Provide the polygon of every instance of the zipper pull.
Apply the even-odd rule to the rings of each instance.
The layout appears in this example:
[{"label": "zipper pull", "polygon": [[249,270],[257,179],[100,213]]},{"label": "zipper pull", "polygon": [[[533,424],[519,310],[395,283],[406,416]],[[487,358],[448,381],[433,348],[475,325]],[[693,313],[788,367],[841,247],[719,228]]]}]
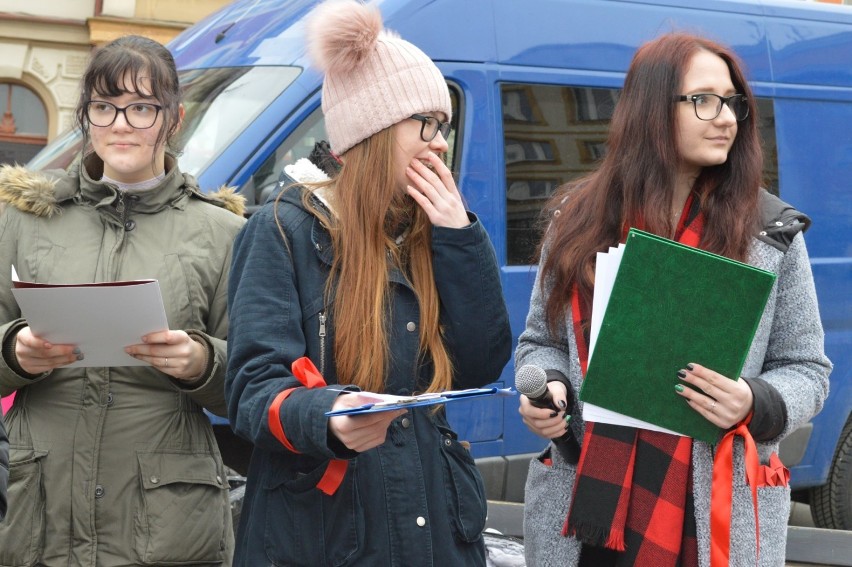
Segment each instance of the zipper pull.
[{"label": "zipper pull", "polygon": [[324,338],[326,335],[326,316],[324,312],[319,312],[319,336]]},{"label": "zipper pull", "polygon": [[125,208],[124,194],[123,192],[119,192],[118,197],[118,202],[116,206],[116,211],[117,211],[119,215],[123,215]]}]

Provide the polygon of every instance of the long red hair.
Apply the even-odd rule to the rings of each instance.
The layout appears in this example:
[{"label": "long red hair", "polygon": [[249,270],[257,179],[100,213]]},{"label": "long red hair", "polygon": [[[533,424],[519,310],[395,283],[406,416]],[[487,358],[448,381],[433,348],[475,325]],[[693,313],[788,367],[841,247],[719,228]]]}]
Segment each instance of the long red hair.
[{"label": "long red hair", "polygon": [[[326,296],[332,307],[335,331],[334,348],[335,364],[340,384],[356,384],[364,390],[379,392],[384,391],[391,353],[386,325],[392,299],[389,269],[394,266],[404,274],[416,294],[420,313],[420,356],[422,361],[430,361],[433,373],[429,384],[422,385],[426,391],[441,391],[451,387],[453,369],[440,324],[440,302],[434,277],[431,246],[432,224],[422,208],[400,191],[395,180],[393,154],[396,143],[392,126],[373,135],[349,149],[345,154],[343,167],[332,182],[324,184],[308,184],[303,201],[318,216],[330,233],[334,252],[331,277],[327,283]],[[308,197],[309,193],[323,187],[329,187],[327,196],[335,213],[329,216],[314,208]]]},{"label": "long red hair", "polygon": [[757,108],[740,63],[733,51],[711,40],[685,33],[669,33],[645,44],[638,49],[628,69],[623,90],[615,108],[608,135],[606,156],[594,172],[561,188],[544,209],[551,212],[550,225],[541,245],[546,252],[541,281],[543,287],[552,284],[545,307],[547,323],[553,332],[565,321],[575,283],[582,300],[591,304],[596,253],[620,242],[625,226],[633,226],[641,219],[643,230],[671,238],[675,228],[670,213],[681,157],[678,150],[675,96],[680,94],[682,80],[694,55],[701,50],[716,54],[726,62],[736,91],[748,97],[749,117],[738,124],[738,132],[725,163],[704,168],[694,183],[693,190],[699,200],[705,222],[700,248],[739,260],[745,260],[759,219],[758,204],[763,157],[757,124]]}]

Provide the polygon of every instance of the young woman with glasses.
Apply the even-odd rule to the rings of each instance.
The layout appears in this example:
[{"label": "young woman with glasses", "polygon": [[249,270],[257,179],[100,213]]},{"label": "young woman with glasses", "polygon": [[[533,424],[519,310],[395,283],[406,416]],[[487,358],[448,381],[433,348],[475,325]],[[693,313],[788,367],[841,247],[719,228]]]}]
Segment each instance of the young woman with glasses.
[{"label": "young woman with glasses", "polygon": [[[528,564],[537,566],[610,565],[698,566],[783,564],[791,494],[777,456],[779,441],[818,413],[827,394],[830,363],[823,353],[823,335],[803,233],[810,220],[761,188],[762,158],[754,97],[735,54],[728,48],[695,35],[672,32],[642,46],[635,54],[611,122],[607,154],[596,171],[568,185],[553,198],[528,318],[515,354],[516,366],[533,365],[546,370],[549,391],[561,412],[537,408],[523,395],[519,412],[530,430],[545,438],[558,438],[569,429],[582,445],[578,463],[566,462],[551,445],[531,463],[526,489],[524,531]],[[671,374],[671,390],[655,394],[685,405],[738,439],[730,447],[648,430],[584,421],[578,398],[586,362],[596,253],[622,242],[629,227],[635,227],[774,272],[778,276],[739,381],[701,365],[701,360],[683,360],[681,369]],[[752,469],[775,475],[753,494],[751,487],[761,486]],[[685,311],[682,318],[683,326],[702,326]],[[682,273],[683,284],[688,286],[694,274]],[[755,450],[744,452],[742,439]]]},{"label": "young woman with glasses", "polygon": [[[76,116],[87,143],[81,157],[66,171],[34,172],[7,166],[0,169],[0,198],[7,206],[0,219],[0,394],[17,393],[6,419],[9,427],[11,472],[8,516],[0,526],[0,565],[229,565],[232,559],[233,541],[227,477],[205,409],[223,415],[227,323],[227,281],[233,238],[244,223],[241,200],[226,190],[218,197],[202,194],[193,177],[181,173],[171,147],[184,115],[173,56],[162,45],[139,36],[126,36],[97,49],[84,73]],[[31,330],[11,294],[10,272],[13,265],[21,280],[57,284],[157,279],[170,328],[149,334],[125,349],[129,366],[87,367],[86,352],[74,344],[52,344]]]},{"label": "young woman with glasses", "polygon": [[310,52],[324,72],[322,103],[331,148],[340,158],[343,168],[330,180],[295,185],[285,180],[279,193],[250,219],[236,240],[230,290],[229,370],[226,385],[230,419],[237,433],[254,443],[235,554],[238,565],[278,565],[485,566],[482,531],[487,509],[482,480],[467,449],[448,424],[443,407],[434,406],[360,415],[327,417],[325,412],[360,406],[372,400],[361,391],[400,395],[484,386],[496,380],[511,354],[511,337],[494,250],[480,221],[465,209],[455,181],[440,156],[447,151],[452,109],[447,83],[431,60],[415,46],[383,30],[379,10],[352,0],[325,2],[311,15],[307,29]]}]

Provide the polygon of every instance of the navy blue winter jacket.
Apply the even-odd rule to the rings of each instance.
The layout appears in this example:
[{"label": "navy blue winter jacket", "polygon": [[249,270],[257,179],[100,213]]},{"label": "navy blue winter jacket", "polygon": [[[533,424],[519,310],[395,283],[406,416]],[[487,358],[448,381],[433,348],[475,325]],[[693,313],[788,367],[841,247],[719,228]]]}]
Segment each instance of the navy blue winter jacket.
[{"label": "navy blue winter jacket", "polygon": [[[288,240],[286,247],[276,224],[271,201],[253,216],[236,239],[229,291],[229,358],[226,389],[230,420],[237,433],[255,444],[237,539],[235,565],[372,565],[409,567],[486,565],[481,535],[487,509],[482,481],[471,457],[447,423],[444,413],[428,407],[411,410],[391,423],[385,444],[358,455],[328,434],[326,413],[340,392],[329,389],[297,389],[282,403],[279,423],[298,454],[287,450],[270,431],[267,411],[279,392],[299,385],[290,372],[291,362],[308,355],[330,385],[337,383],[333,353],[334,317],[323,297],[332,257],[330,237],[316,218],[302,206],[299,189],[291,189],[282,197],[277,214]],[[481,223],[471,214],[472,224],[462,229],[433,227],[432,242],[435,279],[441,302],[441,322],[454,367],[456,389],[482,386],[497,380],[511,353],[511,335],[494,250]],[[388,326],[391,357],[385,392],[401,395],[424,390],[430,381],[430,364],[419,356],[419,310],[413,290],[398,272],[390,275],[393,294]],[[315,487],[332,457],[350,460],[342,486],[330,497]]]}]

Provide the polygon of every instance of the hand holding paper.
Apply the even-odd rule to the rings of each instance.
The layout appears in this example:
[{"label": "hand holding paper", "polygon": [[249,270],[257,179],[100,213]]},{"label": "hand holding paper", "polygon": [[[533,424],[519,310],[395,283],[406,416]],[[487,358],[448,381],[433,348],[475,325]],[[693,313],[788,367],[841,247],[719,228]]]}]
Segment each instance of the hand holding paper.
[{"label": "hand holding paper", "polygon": [[[393,420],[407,411],[403,409],[363,414],[340,415],[329,418],[328,426],[331,433],[336,437],[348,448],[355,451],[363,452],[383,444],[387,434],[387,430]],[[375,402],[376,394],[354,392],[340,395],[335,401],[332,411],[346,410]]]},{"label": "hand holding paper", "polygon": [[70,345],[80,351],[69,367],[143,366],[150,363],[136,359],[125,352],[125,346],[142,343],[142,337],[150,333],[169,329],[158,282],[156,280],[105,282],[106,283],[44,284],[18,281],[13,267],[13,294],[34,336],[53,345]]},{"label": "hand holding paper", "polygon": [[55,345],[40,337],[34,335],[31,329],[27,326],[20,329],[16,335],[15,354],[18,363],[25,372],[35,375],[51,371],[56,368],[68,365],[83,359],[83,355],[75,345]]}]

